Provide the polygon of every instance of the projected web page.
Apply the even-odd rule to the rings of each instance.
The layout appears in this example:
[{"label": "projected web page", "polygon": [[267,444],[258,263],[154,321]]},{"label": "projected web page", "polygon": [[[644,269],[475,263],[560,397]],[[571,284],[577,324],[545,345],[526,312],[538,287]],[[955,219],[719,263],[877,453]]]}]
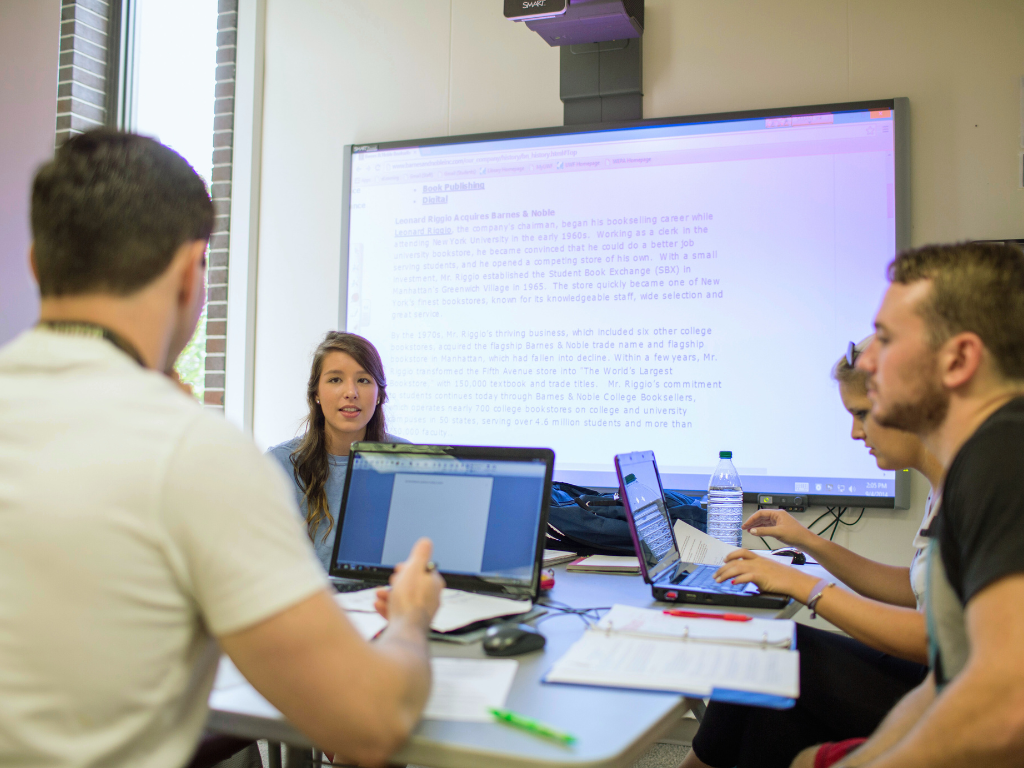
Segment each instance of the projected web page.
[{"label": "projected web page", "polygon": [[705,488],[720,450],[731,450],[747,491],[892,497],[894,473],[878,470],[864,448],[849,439],[849,421],[828,370],[848,344],[865,336],[885,286],[884,269],[895,250],[895,194],[892,114],[883,110],[755,119],[353,152],[346,327],[371,339],[383,355],[389,382],[389,430],[410,440],[553,447],[557,453],[556,478],[589,485],[615,485],[612,455],[632,450],[655,450],[666,488]]}]

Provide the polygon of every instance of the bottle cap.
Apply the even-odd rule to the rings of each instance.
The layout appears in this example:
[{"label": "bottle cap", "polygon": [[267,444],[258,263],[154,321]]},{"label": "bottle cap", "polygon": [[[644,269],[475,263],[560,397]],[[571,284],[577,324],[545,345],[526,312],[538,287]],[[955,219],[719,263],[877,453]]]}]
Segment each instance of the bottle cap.
[{"label": "bottle cap", "polygon": [[731,459],[732,457],[732,451],[720,451],[720,459]]}]

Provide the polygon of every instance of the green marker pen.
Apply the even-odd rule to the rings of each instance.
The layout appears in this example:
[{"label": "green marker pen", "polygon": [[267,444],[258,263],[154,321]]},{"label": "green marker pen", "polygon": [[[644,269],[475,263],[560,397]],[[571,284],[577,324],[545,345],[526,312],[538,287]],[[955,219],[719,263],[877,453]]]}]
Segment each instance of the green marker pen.
[{"label": "green marker pen", "polygon": [[554,739],[564,744],[572,744],[576,742],[576,737],[548,726],[535,720],[518,714],[511,711],[494,708],[489,708],[489,712],[498,720],[536,735]]}]

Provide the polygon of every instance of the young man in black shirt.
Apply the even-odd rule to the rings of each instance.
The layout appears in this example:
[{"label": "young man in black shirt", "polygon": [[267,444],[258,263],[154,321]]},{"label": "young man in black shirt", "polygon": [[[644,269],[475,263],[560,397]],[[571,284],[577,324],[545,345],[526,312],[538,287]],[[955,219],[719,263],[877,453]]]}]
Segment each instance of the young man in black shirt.
[{"label": "young man in black shirt", "polygon": [[876,339],[857,362],[868,373],[873,416],[882,424],[917,433],[946,469],[941,510],[931,533],[926,609],[930,636],[930,672],[928,678],[897,705],[869,741],[836,764],[828,758],[829,747],[806,749],[793,766],[829,765],[885,767],[1024,766],[1024,390],[1024,252],[1006,245],[963,244],[927,247],[900,254],[889,268],[890,285],[876,318]]}]

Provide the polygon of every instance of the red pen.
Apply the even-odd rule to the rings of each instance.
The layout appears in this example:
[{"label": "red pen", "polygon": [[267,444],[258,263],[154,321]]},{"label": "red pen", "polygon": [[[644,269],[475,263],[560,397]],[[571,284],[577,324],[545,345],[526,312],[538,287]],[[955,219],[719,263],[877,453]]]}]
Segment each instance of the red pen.
[{"label": "red pen", "polygon": [[662,611],[666,615],[688,618],[699,618],[718,619],[727,621],[742,622],[750,621],[753,618],[744,614],[700,612],[676,609]]}]

